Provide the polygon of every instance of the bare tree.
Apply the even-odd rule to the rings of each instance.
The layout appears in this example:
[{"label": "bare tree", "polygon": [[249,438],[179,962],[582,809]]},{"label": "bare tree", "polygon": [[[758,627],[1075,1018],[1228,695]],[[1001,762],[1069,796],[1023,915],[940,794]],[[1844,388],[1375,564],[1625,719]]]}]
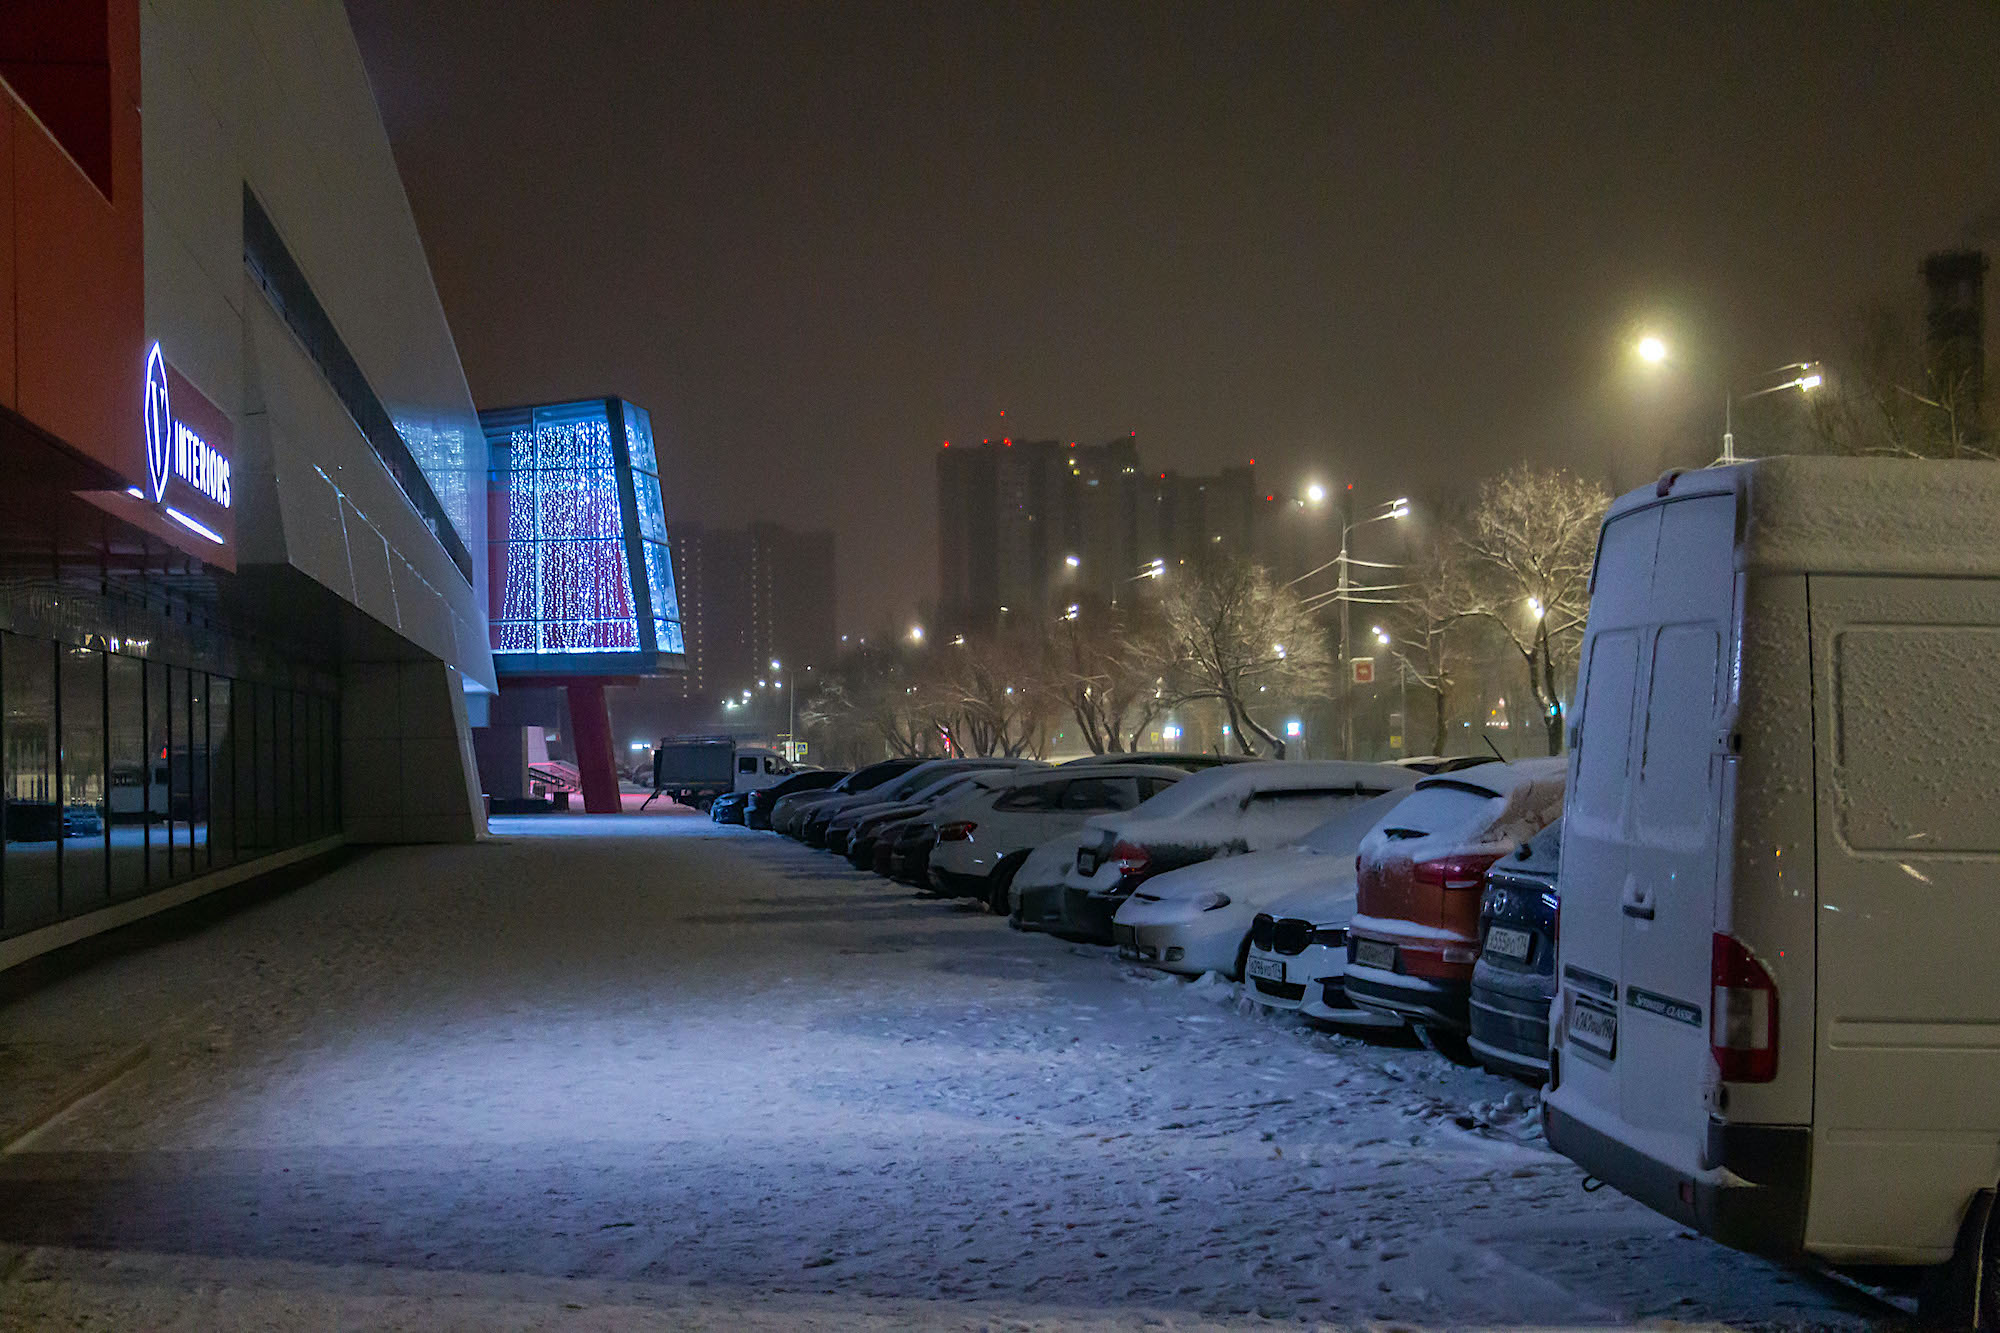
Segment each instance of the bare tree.
[{"label": "bare tree", "polygon": [[1290,590],[1275,583],[1264,569],[1237,559],[1218,559],[1177,567],[1161,593],[1161,610],[1167,628],[1146,665],[1158,681],[1171,682],[1170,696],[1180,701],[1214,699],[1220,703],[1243,754],[1255,754],[1252,736],[1276,758],[1285,757],[1286,743],[1253,714],[1259,687],[1291,699],[1325,691],[1332,665],[1323,630]]},{"label": "bare tree", "polygon": [[1531,692],[1542,712],[1550,755],[1560,753],[1563,735],[1563,695],[1573,676],[1588,609],[1588,590],[1599,524],[1612,499],[1604,488],[1560,469],[1539,469],[1523,463],[1484,483],[1468,522],[1459,526],[1459,544],[1472,565],[1466,612],[1499,628],[1526,668]]},{"label": "bare tree", "polygon": [[1048,699],[1039,676],[1039,647],[1018,633],[963,638],[935,649],[925,683],[919,687],[920,711],[950,740],[953,751],[967,755],[1040,756],[1047,744]]},{"label": "bare tree", "polygon": [[[1428,694],[1432,706],[1430,754],[1444,753],[1450,703],[1474,649],[1473,618],[1478,599],[1466,553],[1457,542],[1448,537],[1432,541],[1405,571],[1406,590],[1387,618],[1391,632],[1390,650],[1408,679]],[[1409,719],[1403,725],[1414,732]]]},{"label": "bare tree", "polygon": [[1102,600],[1078,604],[1074,613],[1055,623],[1045,638],[1039,674],[1045,696],[1070,713],[1091,753],[1134,751],[1150,726],[1170,705],[1155,666],[1164,655],[1165,623],[1155,602],[1135,598],[1116,607]]},{"label": "bare tree", "polygon": [[819,675],[817,690],[804,705],[799,719],[825,749],[860,756],[885,747],[891,756],[916,757],[936,753],[941,741],[931,711],[919,697],[921,683],[905,652],[895,647],[858,646]]},{"label": "bare tree", "polygon": [[1981,378],[1975,369],[1928,352],[1908,313],[1879,301],[1861,308],[1853,317],[1842,356],[1830,369],[1829,383],[1809,397],[1809,426],[1818,444],[1831,453],[1945,459],[1996,457],[1977,433],[1983,406],[1978,400]]}]

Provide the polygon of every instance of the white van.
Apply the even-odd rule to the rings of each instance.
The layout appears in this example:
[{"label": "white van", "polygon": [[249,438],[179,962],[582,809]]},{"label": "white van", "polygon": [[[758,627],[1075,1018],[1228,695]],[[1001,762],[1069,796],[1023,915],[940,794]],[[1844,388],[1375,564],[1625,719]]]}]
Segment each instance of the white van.
[{"label": "white van", "polygon": [[1592,1174],[1670,1216],[1743,1250],[1834,1265],[1940,1266],[1930,1290],[1991,1266],[2000,1240],[1986,1222],[2000,1167],[2000,470],[1993,463],[1793,458],[1673,475],[1616,502],[1602,527],[1574,714],[1560,890],[1559,979],[1544,1116],[1549,1142]]}]

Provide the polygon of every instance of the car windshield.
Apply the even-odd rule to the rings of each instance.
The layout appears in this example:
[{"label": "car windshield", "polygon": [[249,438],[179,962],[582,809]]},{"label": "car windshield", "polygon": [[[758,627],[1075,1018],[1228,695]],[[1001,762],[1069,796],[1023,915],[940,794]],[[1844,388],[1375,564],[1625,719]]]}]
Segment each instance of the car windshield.
[{"label": "car windshield", "polygon": [[910,803],[925,803],[954,790],[965,788],[987,774],[986,769],[967,772],[953,773],[914,792],[909,798]]},{"label": "car windshield", "polygon": [[909,770],[914,765],[912,761],[901,761],[891,760],[858,770],[834,786],[833,791],[850,794],[870,790]]}]

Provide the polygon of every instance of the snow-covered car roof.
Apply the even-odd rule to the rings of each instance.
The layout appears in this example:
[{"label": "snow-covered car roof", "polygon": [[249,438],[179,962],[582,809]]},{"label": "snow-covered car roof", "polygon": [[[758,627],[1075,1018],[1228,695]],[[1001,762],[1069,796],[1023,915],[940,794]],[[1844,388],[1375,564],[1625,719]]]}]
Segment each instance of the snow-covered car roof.
[{"label": "snow-covered car roof", "polygon": [[1360,804],[1331,818],[1299,839],[1299,847],[1314,853],[1339,857],[1351,861],[1368,832],[1407,798],[1415,788],[1391,791]]},{"label": "snow-covered car roof", "polygon": [[1394,765],[1343,761],[1265,761],[1221,766],[1188,776],[1129,811],[1093,817],[1088,823],[1103,829],[1115,822],[1123,828],[1140,821],[1170,822],[1184,819],[1216,802],[1268,792],[1352,788],[1385,792],[1413,787],[1422,775]]},{"label": "snow-covered car roof", "polygon": [[1113,777],[1156,777],[1178,782],[1190,778],[1188,771],[1157,764],[1135,763],[1103,763],[1086,765],[1070,765],[1010,772],[1004,781],[994,784],[994,789],[1030,786],[1043,782],[1068,782]]}]

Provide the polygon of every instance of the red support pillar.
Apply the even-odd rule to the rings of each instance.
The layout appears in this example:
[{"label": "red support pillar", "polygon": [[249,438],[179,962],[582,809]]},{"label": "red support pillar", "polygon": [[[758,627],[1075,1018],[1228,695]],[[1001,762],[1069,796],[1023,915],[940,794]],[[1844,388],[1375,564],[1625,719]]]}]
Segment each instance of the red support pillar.
[{"label": "red support pillar", "polygon": [[585,811],[592,814],[620,813],[622,809],[605,687],[601,681],[574,681],[566,686],[573,740],[583,789]]}]

